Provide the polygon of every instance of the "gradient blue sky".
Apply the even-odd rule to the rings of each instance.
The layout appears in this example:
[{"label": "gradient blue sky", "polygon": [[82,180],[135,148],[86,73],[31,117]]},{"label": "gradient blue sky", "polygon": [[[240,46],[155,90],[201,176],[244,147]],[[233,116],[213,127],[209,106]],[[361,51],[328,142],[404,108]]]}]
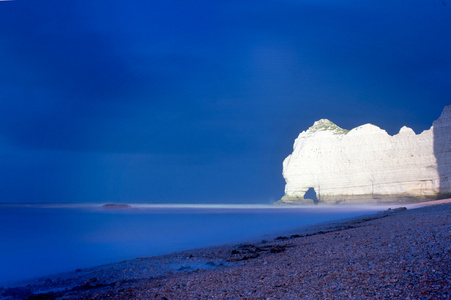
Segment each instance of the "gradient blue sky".
[{"label": "gradient blue sky", "polygon": [[418,132],[429,128],[446,104],[451,104],[451,4],[447,0],[375,1],[336,0],[182,1],[17,0],[0,2],[0,202],[178,202],[269,203],[283,196],[282,160],[291,152],[294,139],[318,119],[326,117],[346,129],[372,122],[394,135],[405,124]]}]

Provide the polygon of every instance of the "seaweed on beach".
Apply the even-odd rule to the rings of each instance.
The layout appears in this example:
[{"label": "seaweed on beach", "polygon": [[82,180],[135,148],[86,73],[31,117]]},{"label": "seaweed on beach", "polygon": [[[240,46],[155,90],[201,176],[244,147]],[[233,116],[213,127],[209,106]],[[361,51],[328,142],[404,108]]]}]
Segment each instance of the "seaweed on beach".
[{"label": "seaweed on beach", "polygon": [[275,244],[263,245],[257,246],[253,244],[242,244],[237,246],[230,252],[230,256],[227,261],[242,261],[257,258],[262,254],[273,253],[271,254],[284,252],[288,247],[294,247],[294,245],[281,245]]}]

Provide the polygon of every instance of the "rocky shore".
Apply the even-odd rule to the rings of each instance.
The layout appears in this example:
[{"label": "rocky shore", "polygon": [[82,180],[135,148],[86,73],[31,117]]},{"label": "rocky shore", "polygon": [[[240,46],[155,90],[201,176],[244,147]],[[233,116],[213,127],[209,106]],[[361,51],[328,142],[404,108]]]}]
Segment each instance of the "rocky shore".
[{"label": "rocky shore", "polygon": [[158,257],[140,258],[88,269],[79,269],[71,272],[28,282],[16,287],[0,288],[0,296],[4,299],[391,299],[395,298],[410,299],[451,299],[451,204],[441,200],[442,204],[406,209],[393,209],[373,215],[345,221],[313,226],[283,235],[245,244],[231,245],[186,251]]}]

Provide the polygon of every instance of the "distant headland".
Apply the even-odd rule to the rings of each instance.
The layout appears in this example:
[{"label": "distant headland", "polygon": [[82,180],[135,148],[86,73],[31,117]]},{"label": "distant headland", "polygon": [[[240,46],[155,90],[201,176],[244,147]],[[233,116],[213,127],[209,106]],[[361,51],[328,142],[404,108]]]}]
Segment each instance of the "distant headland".
[{"label": "distant headland", "polygon": [[[451,196],[451,105],[447,105],[444,109],[439,119],[433,122],[433,126],[417,135],[413,130],[403,126],[397,135],[391,136],[384,130],[372,124],[366,124],[350,130],[343,129],[327,119],[320,120],[307,130],[302,132],[295,141],[292,154],[283,161],[283,176],[286,182],[284,197],[275,204],[305,204],[322,203],[326,204],[349,203],[368,203],[422,201],[442,198]],[[313,197],[305,194],[312,193]]]}]

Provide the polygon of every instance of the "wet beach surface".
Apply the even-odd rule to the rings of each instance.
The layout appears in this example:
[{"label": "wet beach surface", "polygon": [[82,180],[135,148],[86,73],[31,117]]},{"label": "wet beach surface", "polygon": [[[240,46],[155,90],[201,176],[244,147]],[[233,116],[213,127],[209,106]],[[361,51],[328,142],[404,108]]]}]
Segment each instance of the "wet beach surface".
[{"label": "wet beach surface", "polygon": [[18,286],[0,289],[3,299],[297,299],[334,299],[338,298],[369,299],[401,298],[406,299],[451,299],[451,204],[439,204],[415,209],[395,209],[364,217],[312,226],[262,240],[239,244],[190,250],[157,257],[141,258],[60,274],[26,282]]}]

